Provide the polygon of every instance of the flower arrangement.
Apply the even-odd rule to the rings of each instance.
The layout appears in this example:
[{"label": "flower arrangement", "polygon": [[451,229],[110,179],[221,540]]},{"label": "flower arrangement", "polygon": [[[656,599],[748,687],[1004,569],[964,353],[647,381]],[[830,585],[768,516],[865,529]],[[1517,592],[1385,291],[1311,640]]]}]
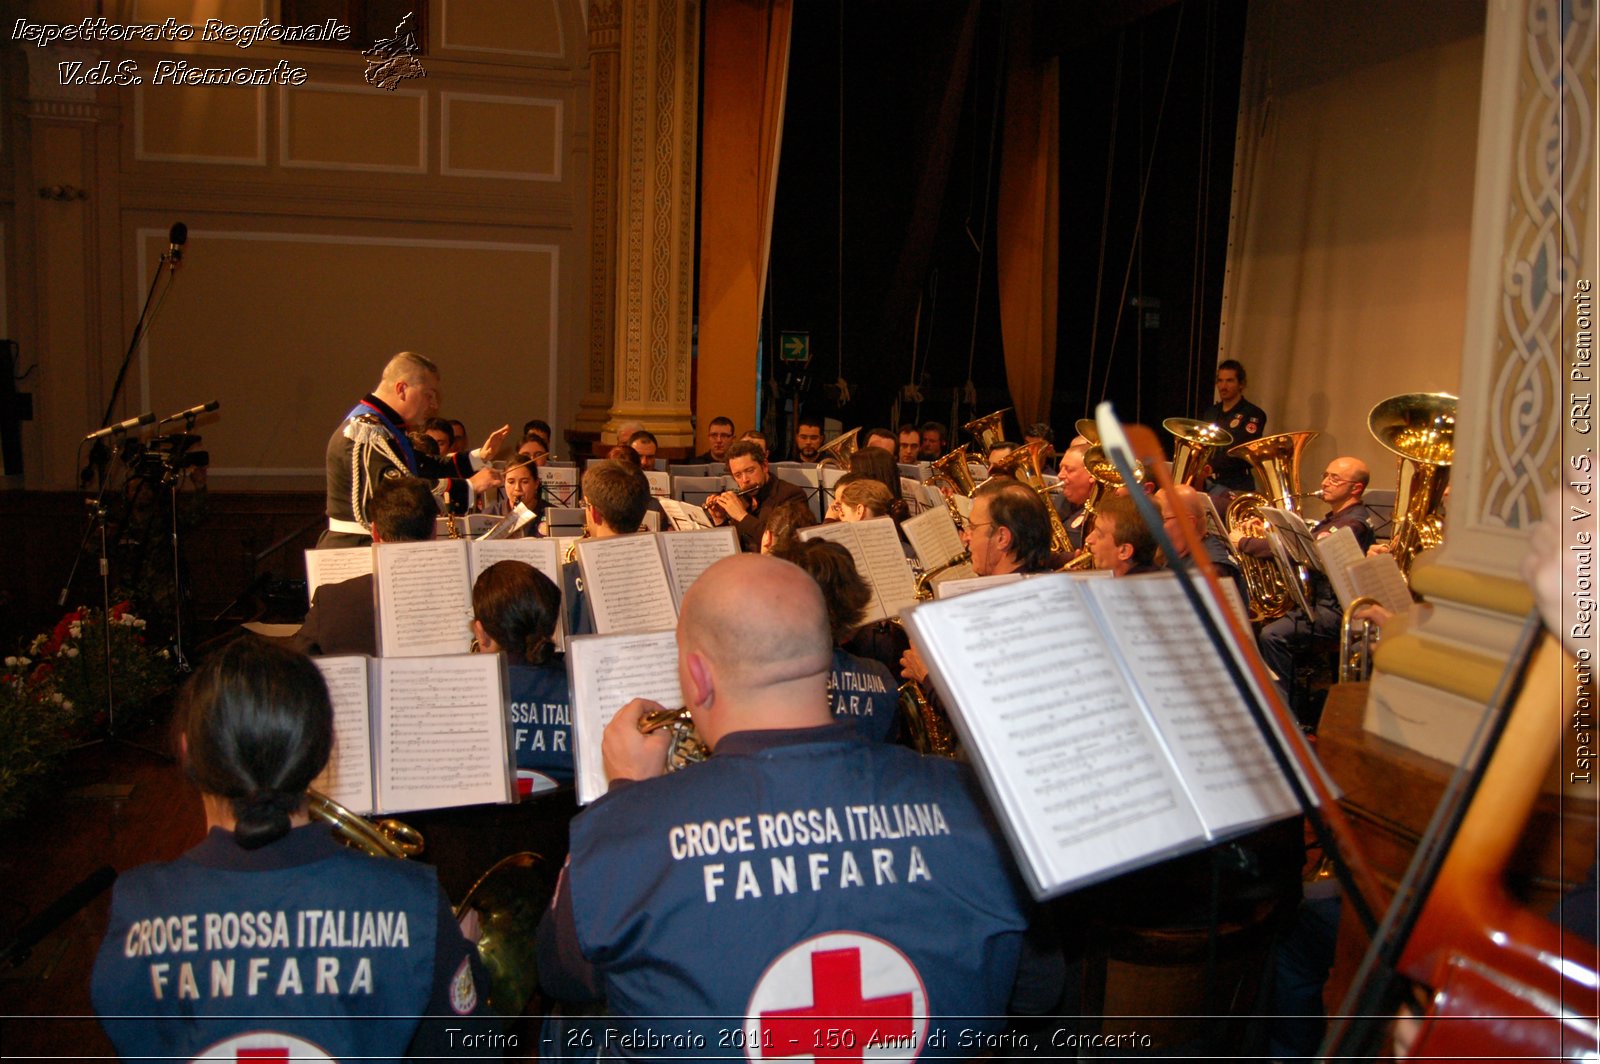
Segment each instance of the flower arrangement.
[{"label": "flower arrangement", "polygon": [[108,634],[111,651],[110,671],[118,710],[131,709],[146,702],[172,680],[174,674],[169,652],[146,645],[146,621],[134,615],[127,601],[110,608],[109,623],[103,623],[101,610],[83,607],[64,615],[51,631],[37,635],[20,654],[5,657],[0,666],[0,821],[17,815],[66,750],[105,723],[107,669],[105,648]]}]

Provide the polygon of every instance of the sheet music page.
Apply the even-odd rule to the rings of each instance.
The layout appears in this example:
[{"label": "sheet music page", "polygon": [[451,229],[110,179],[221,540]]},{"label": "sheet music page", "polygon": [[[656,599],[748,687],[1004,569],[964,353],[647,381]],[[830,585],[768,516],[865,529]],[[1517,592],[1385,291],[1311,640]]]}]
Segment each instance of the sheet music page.
[{"label": "sheet music page", "polygon": [[1128,579],[1082,583],[1112,633],[1128,676],[1150,714],[1210,837],[1296,812],[1296,803],[1220,656],[1183,593],[1175,574],[1167,573]]},{"label": "sheet music page", "polygon": [[898,615],[905,608],[916,603],[914,578],[900,542],[893,519],[886,516],[858,522],[843,522],[813,526],[799,531],[798,538],[805,540],[821,538],[837,542],[849,549],[858,571],[874,592],[874,599],[869,605],[866,623]]},{"label": "sheet music page", "polygon": [[942,505],[929,509],[902,522],[900,526],[924,568],[930,568],[943,564],[965,550],[962,540],[948,509]]},{"label": "sheet music page", "polygon": [[[1350,569],[1350,579],[1356,596],[1370,596],[1377,599],[1387,609],[1396,614],[1409,611],[1413,603],[1406,580],[1392,554],[1384,552],[1364,557]],[[1341,533],[1350,531],[1342,528]]]},{"label": "sheet music page", "polygon": [[609,784],[604,772],[601,743],[604,730],[620,708],[635,698],[648,698],[670,709],[683,705],[677,672],[677,646],[674,632],[648,634],[574,637],[569,644],[566,659],[572,703],[576,797],[580,804],[587,804],[605,793]]},{"label": "sheet music page", "polygon": [[491,541],[507,538],[536,519],[536,514],[523,503],[519,501],[511,511],[478,537],[479,541]]},{"label": "sheet music page", "polygon": [[696,579],[715,562],[739,553],[737,530],[731,525],[719,528],[659,536],[659,545],[664,556],[673,590],[674,601],[680,608],[684,595]]},{"label": "sheet music page", "polygon": [[314,601],[316,589],[324,584],[336,583],[373,572],[373,551],[371,547],[356,547],[352,548],[309,549],[304,552],[308,587],[308,602]]},{"label": "sheet music page", "polygon": [[881,601],[885,616],[897,616],[906,608],[916,603],[915,580],[904,552],[894,520],[886,516],[854,523],[868,568],[863,574],[868,577]]},{"label": "sheet music page", "polygon": [[676,608],[665,564],[655,535],[634,534],[579,541],[576,552],[597,634],[610,634],[674,630],[677,622]]},{"label": "sheet music page", "polygon": [[1341,526],[1313,542],[1323,570],[1332,585],[1341,608],[1345,607],[1360,594],[1354,588],[1351,569],[1365,558],[1351,528]]},{"label": "sheet music page", "polygon": [[514,801],[502,657],[497,654],[458,654],[423,658],[388,659],[381,662],[378,684],[379,703],[373,719],[378,731],[378,797],[382,810],[388,812]]},{"label": "sheet music page", "polygon": [[1286,551],[1299,564],[1320,569],[1321,563],[1314,549],[1315,541],[1305,520],[1296,512],[1274,507],[1262,507],[1261,513],[1268,523],[1278,529]]},{"label": "sheet music page", "polygon": [[974,575],[969,565],[956,568],[966,570],[967,576],[942,581],[936,580],[934,584],[935,599],[952,598],[1023,580],[1024,574],[1017,572],[981,577]]},{"label": "sheet music page", "polygon": [[465,653],[470,648],[472,611],[466,540],[427,541],[376,545],[375,580],[379,656],[404,657]]},{"label": "sheet music page", "polygon": [[700,528],[708,528],[712,527],[709,517],[703,507],[668,497],[664,497],[659,500],[669,519],[677,531],[690,531]]},{"label": "sheet music page", "polygon": [[517,560],[532,565],[560,587],[560,557],[556,540],[545,538],[535,539],[476,541],[469,547],[469,563],[471,578],[474,583],[484,570],[501,560]]},{"label": "sheet music page", "polygon": [[[490,566],[507,558],[527,563],[548,576],[556,590],[562,590],[562,545],[558,539],[497,539],[493,541],[477,540],[467,552],[467,560],[472,568],[472,582],[478,583],[478,574]],[[564,607],[555,616],[555,633],[549,636],[557,651],[564,650],[566,643],[566,611]]]},{"label": "sheet music page", "polygon": [[369,724],[368,670],[370,659],[362,656],[313,657],[327,685],[333,710],[334,743],[327,766],[310,785],[357,814],[367,815],[375,810],[371,737]]},{"label": "sheet music page", "polygon": [[1110,662],[1104,639],[1079,589],[1094,584],[1052,573],[909,610],[905,623],[1008,829],[1020,865],[1027,871],[1036,896],[1046,897],[1195,844],[1204,831],[1122,673]]}]

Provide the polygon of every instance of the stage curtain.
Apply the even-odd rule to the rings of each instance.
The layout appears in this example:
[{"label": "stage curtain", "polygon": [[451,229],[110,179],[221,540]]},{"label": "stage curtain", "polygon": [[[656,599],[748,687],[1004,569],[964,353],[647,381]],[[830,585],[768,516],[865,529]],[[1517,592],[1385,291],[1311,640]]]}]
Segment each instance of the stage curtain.
[{"label": "stage curtain", "polygon": [[1308,0],[1304,3],[1251,5],[1235,155],[1234,195],[1218,359],[1238,358],[1248,369],[1247,395],[1268,412],[1268,432],[1319,430],[1305,458],[1311,485],[1327,460],[1353,454],[1372,465],[1375,487],[1393,487],[1395,461],[1368,434],[1366,413],[1380,400],[1402,392],[1459,391],[1483,46],[1484,10],[1482,3],[1391,4],[1380,0]]},{"label": "stage curtain", "polygon": [[710,0],[706,3],[702,105],[698,364],[695,389],[696,449],[703,450],[709,445],[704,432],[712,416],[730,416],[740,430],[753,426],[756,412],[754,380],[762,300],[769,256],[788,67],[792,0]]},{"label": "stage curtain", "polygon": [[1059,59],[1033,56],[1026,8],[1019,8],[1010,30],[997,216],[996,260],[1003,345],[1008,386],[1019,427],[1049,418],[1056,356],[1059,240]]}]

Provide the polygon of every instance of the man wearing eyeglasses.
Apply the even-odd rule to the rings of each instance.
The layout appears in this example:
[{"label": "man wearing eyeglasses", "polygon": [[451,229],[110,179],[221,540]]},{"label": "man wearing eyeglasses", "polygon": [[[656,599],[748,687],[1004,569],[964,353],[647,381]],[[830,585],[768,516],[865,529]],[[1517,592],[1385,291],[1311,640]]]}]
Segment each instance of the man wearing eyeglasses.
[{"label": "man wearing eyeglasses", "polygon": [[[1330,582],[1318,571],[1313,574],[1309,595],[1314,617],[1309,619],[1294,605],[1290,613],[1265,625],[1257,637],[1263,659],[1277,676],[1280,693],[1288,700],[1288,682],[1293,673],[1296,655],[1310,640],[1337,635],[1342,615]],[[1363,555],[1375,540],[1376,514],[1364,503],[1364,493],[1371,477],[1367,464],[1354,457],[1338,457],[1329,463],[1322,477],[1319,496],[1331,508],[1326,517],[1309,527],[1312,535],[1320,539],[1343,527],[1350,528]],[[1271,558],[1271,547],[1265,539],[1232,534],[1237,550],[1259,558]],[[1300,707],[1294,707],[1304,723],[1312,724]]]},{"label": "man wearing eyeglasses", "polygon": [[[971,555],[971,563],[976,575],[983,576],[1046,572],[1053,568],[1051,552],[1051,529],[1046,505],[1034,489],[1012,478],[1001,476],[986,481],[974,494],[972,511],[962,530],[962,539]],[[925,683],[928,670],[914,647],[903,652],[900,663],[902,678]]]}]

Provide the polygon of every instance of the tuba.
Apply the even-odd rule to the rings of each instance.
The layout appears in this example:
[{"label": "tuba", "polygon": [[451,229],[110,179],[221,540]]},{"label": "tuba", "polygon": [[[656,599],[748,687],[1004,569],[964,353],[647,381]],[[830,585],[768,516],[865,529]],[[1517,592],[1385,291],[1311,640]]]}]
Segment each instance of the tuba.
[{"label": "tuba", "polygon": [[997,474],[1013,476],[1035,490],[1043,503],[1048,516],[1051,530],[1050,551],[1055,554],[1062,555],[1070,553],[1072,549],[1068,534],[1048,494],[1049,488],[1039,469],[1037,451],[1030,447],[1019,447],[998,461],[994,467]]},{"label": "tuba", "polygon": [[1174,438],[1172,473],[1174,483],[1183,483],[1201,491],[1210,461],[1219,450],[1232,446],[1232,435],[1220,427],[1207,422],[1185,418],[1168,418],[1163,421],[1163,426]]},{"label": "tuba", "polygon": [[993,444],[1006,442],[1003,423],[1005,414],[1013,408],[1008,407],[985,415],[964,424],[962,428],[976,439],[982,454],[987,455],[989,449]]},{"label": "tuba", "polygon": [[1411,393],[1394,396],[1377,404],[1369,414],[1369,430],[1379,443],[1398,456],[1398,478],[1392,522],[1391,552],[1402,573],[1408,576],[1411,564],[1418,552],[1438,544],[1442,539],[1442,504],[1453,458],[1453,436],[1458,398],[1447,393]]},{"label": "tuba", "polygon": [[[539,921],[555,891],[557,880],[541,855],[526,851],[510,854],[481,875],[452,912],[458,921],[470,910],[478,914],[480,933],[476,948],[491,980],[487,1000],[500,1016],[519,1016],[538,987],[535,936]],[[415,829],[397,820],[368,821],[316,789],[307,789],[307,807],[311,816],[329,823],[335,836],[347,845],[376,857],[407,859],[422,853],[425,841]]]},{"label": "tuba", "polygon": [[[1298,500],[1304,496],[1299,489],[1299,467],[1305,446],[1319,434],[1316,430],[1271,435],[1231,448],[1227,453],[1250,464],[1260,492],[1243,492],[1235,495],[1228,505],[1224,520],[1230,529],[1240,528],[1245,522],[1262,522],[1261,509],[1269,505],[1299,513]],[[1258,621],[1274,619],[1287,613],[1293,601],[1288,579],[1301,579],[1300,573],[1284,574],[1275,560],[1256,558],[1240,552],[1239,562],[1246,586],[1252,619]]]},{"label": "tuba", "polygon": [[842,433],[822,446],[819,450],[818,466],[837,468],[848,470],[851,465],[851,458],[859,447],[858,439],[860,427]]}]

